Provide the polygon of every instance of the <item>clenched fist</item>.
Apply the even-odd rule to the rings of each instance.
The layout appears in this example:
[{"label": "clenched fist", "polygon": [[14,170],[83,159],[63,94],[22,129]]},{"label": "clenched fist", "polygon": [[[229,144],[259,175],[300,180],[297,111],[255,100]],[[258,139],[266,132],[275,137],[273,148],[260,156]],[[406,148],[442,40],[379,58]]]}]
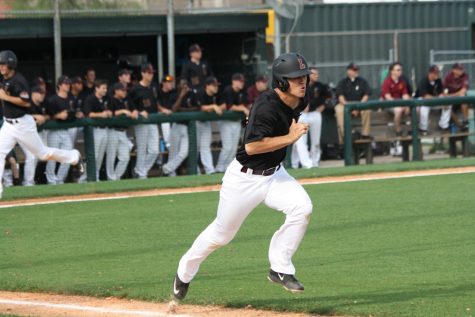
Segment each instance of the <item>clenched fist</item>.
[{"label": "clenched fist", "polygon": [[292,143],[293,143],[299,139],[302,135],[307,133],[308,129],[308,124],[300,123],[296,122],[295,119],[292,119],[292,123],[289,129],[289,133],[288,134],[292,141]]}]

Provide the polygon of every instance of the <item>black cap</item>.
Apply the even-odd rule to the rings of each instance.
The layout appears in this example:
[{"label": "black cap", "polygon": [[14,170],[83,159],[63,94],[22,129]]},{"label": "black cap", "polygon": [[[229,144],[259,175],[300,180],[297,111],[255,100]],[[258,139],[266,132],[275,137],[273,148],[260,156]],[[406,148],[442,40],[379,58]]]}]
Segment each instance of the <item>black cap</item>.
[{"label": "black cap", "polygon": [[34,78],[33,83],[35,85],[45,85],[45,80],[40,76],[36,76],[38,77]]},{"label": "black cap", "polygon": [[118,75],[117,76],[119,77],[126,74],[130,74],[131,72],[128,70],[130,69],[124,68],[122,70],[121,68],[118,72]]},{"label": "black cap", "polygon": [[71,84],[83,83],[82,78],[80,76],[76,76],[71,79]]},{"label": "black cap", "polygon": [[463,64],[456,62],[458,63],[454,63],[452,66],[452,69],[456,69],[463,70],[464,68]]},{"label": "black cap", "polygon": [[169,75],[165,75],[162,79],[161,83],[162,81],[162,83],[167,82],[174,82],[175,78],[173,76]]},{"label": "black cap", "polygon": [[219,83],[216,77],[210,76],[205,79],[205,85],[219,85]]},{"label": "black cap", "polygon": [[127,90],[127,88],[123,83],[119,82],[115,83],[112,87],[113,91],[115,92],[117,90]]},{"label": "black cap", "polygon": [[232,76],[232,80],[235,81],[244,81],[245,79],[243,74],[241,73],[234,73]]},{"label": "black cap", "polygon": [[264,74],[260,74],[262,75],[258,75],[255,80],[257,82],[263,82],[267,83],[269,81],[267,76]]},{"label": "black cap", "polygon": [[59,86],[63,84],[71,84],[71,80],[68,76],[64,75],[63,75],[59,77],[57,81],[57,86]]},{"label": "black cap", "polygon": [[359,70],[359,66],[356,63],[352,62],[349,64],[348,64],[346,68],[347,70],[350,69],[357,71]]},{"label": "black cap", "polygon": [[202,48],[197,44],[194,44],[190,45],[189,49],[189,53],[200,51],[202,51]]},{"label": "black cap", "polygon": [[435,65],[431,65],[429,68],[428,72],[431,73],[439,73],[440,71],[439,67]]},{"label": "black cap", "polygon": [[145,63],[141,65],[141,71],[142,73],[147,72],[152,72],[152,73],[156,72],[156,71],[151,63]]},{"label": "black cap", "polygon": [[41,86],[35,85],[37,86],[33,86],[32,90],[31,88],[31,93],[38,93],[45,94],[45,92],[42,88]]}]

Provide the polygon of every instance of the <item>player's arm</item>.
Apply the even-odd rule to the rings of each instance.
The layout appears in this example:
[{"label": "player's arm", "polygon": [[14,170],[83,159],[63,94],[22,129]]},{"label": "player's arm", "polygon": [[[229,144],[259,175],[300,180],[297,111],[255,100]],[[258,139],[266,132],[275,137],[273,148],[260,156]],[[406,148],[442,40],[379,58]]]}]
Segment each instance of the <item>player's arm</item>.
[{"label": "player's arm", "polygon": [[27,101],[24,99],[20,97],[11,96],[6,93],[4,89],[0,89],[0,99],[11,103],[15,105],[20,107],[29,108],[31,104]]},{"label": "player's arm", "polygon": [[127,109],[118,109],[120,110],[115,110],[114,112],[114,116],[127,115],[125,116],[129,117],[131,116],[131,112]]},{"label": "player's arm", "polygon": [[304,134],[306,134],[308,129],[308,124],[298,123],[293,119],[287,135],[272,137],[266,137],[260,140],[248,143],[245,146],[246,153],[249,155],[253,155],[271,152],[278,150],[294,143]]}]

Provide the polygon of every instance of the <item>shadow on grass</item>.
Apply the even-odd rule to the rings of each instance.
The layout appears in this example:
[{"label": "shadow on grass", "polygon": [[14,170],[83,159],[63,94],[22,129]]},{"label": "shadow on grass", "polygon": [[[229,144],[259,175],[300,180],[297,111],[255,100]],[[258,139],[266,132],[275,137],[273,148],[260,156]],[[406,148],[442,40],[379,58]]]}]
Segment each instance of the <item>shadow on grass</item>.
[{"label": "shadow on grass", "polygon": [[[418,299],[422,299],[427,300],[441,298],[446,299],[459,296],[467,296],[468,292],[475,292],[475,283],[468,283],[450,287],[438,285],[425,285],[424,288],[418,289],[413,288],[401,290],[385,290],[359,293],[357,292],[331,296],[302,297],[298,299],[298,306],[292,305],[293,311],[304,312],[312,314],[329,315],[337,315],[346,314],[350,311],[349,307],[353,307],[375,305],[375,308],[370,311],[365,311],[364,314],[378,314],[378,306],[387,304],[402,303]],[[262,309],[269,309],[281,311],[288,311],[287,304],[288,298],[278,297],[280,298],[251,299],[245,302],[239,301],[233,301],[226,304],[227,307],[240,308],[251,305],[255,308]],[[362,307],[360,307],[356,313],[361,313]]]}]

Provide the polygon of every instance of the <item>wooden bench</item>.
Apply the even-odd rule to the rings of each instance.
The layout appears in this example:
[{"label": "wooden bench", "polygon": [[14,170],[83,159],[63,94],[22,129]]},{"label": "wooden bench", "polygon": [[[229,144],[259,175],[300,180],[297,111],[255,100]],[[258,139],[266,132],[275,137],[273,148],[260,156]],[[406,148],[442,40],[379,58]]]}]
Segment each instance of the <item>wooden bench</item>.
[{"label": "wooden bench", "polygon": [[[406,116],[402,121],[402,126],[403,136],[396,136],[393,123],[393,116],[387,111],[372,111],[371,118],[371,133],[372,139],[357,139],[353,140],[353,160],[355,164],[359,164],[359,160],[364,157],[367,164],[372,164],[374,156],[373,149],[373,143],[380,143],[389,144],[393,142],[400,141],[402,148],[402,161],[410,161],[410,155],[409,150],[412,145],[411,124],[405,121],[410,118]],[[465,158],[470,155],[470,149],[468,137],[475,134],[474,132],[461,132],[453,133],[442,131],[438,128],[438,123],[440,115],[439,111],[430,111],[429,122],[429,135],[418,135],[418,141],[421,145],[421,139],[447,139],[449,144],[449,153],[451,157],[457,157],[457,142],[461,142],[462,154]],[[352,125],[353,131],[361,131],[361,118],[352,118]],[[420,147],[421,151],[420,156],[422,160],[422,147]]]}]

